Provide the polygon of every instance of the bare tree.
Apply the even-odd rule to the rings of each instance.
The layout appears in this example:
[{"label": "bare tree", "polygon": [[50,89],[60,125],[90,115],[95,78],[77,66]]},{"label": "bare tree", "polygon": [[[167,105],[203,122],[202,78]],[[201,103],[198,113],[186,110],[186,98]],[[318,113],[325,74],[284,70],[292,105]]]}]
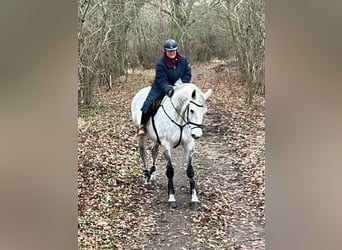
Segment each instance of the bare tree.
[{"label": "bare tree", "polygon": [[79,28],[78,32],[79,48],[79,105],[90,105],[92,96],[91,92],[94,84],[105,85],[109,88],[111,87],[111,82],[118,78],[126,72],[128,63],[127,58],[127,40],[130,27],[135,21],[141,8],[146,2],[142,0],[138,1],[113,0],[115,1],[103,0],[79,0]]},{"label": "bare tree", "polygon": [[265,79],[264,75],[265,71],[264,61],[265,57],[265,25],[264,4],[264,0],[227,0],[221,5],[225,8],[228,25],[231,32],[235,53],[240,65],[241,72],[245,79],[248,85],[248,91],[246,100],[250,105],[255,94],[265,94]]},{"label": "bare tree", "polygon": [[151,6],[157,11],[158,11],[165,16],[161,18],[167,21],[167,25],[166,30],[167,32],[163,39],[170,37],[174,39],[182,44],[186,44],[188,37],[188,28],[194,20],[191,19],[192,11],[195,1],[196,0],[185,1],[187,0],[168,0],[166,1],[150,1],[149,4]]},{"label": "bare tree", "polygon": [[265,37],[264,14],[264,4],[263,0],[145,0],[79,0],[78,12],[79,24],[78,34],[79,50],[79,104],[86,106],[91,105],[92,99],[92,90],[94,86],[105,86],[110,89],[113,84],[118,83],[121,76],[125,74],[127,79],[128,67],[134,68],[140,65],[146,68],[153,68],[157,60],[163,51],[162,45],[165,39],[172,37],[178,41],[181,52],[189,58],[190,62],[208,62],[214,59],[225,60],[234,53],[239,62],[241,71],[249,87],[248,101],[251,102],[253,94],[264,93],[264,41]]}]

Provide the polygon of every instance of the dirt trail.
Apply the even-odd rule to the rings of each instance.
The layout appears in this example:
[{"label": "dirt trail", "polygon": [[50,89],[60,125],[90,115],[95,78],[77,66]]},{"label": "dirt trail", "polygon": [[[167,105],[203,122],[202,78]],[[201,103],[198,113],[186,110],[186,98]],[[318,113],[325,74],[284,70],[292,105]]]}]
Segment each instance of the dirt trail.
[{"label": "dirt trail", "polygon": [[[183,149],[181,146],[173,150],[172,156],[175,172],[174,183],[178,207],[174,209],[168,208],[167,199],[167,178],[165,174],[165,164],[161,151],[157,162],[156,181],[156,186],[154,190],[148,192],[150,202],[144,209],[146,213],[146,222],[149,226],[142,238],[135,240],[141,243],[136,249],[265,249],[264,220],[247,201],[254,198],[249,192],[249,182],[244,179],[238,165],[233,159],[239,157],[229,144],[226,137],[223,133],[209,125],[205,130],[204,137],[197,141],[193,165],[195,169],[195,178],[202,206],[199,210],[193,210],[190,206],[189,184],[186,175],[186,167]],[[193,82],[200,81],[202,77],[212,73],[208,68],[193,69]],[[209,111],[206,124],[214,124],[219,117],[215,117],[215,110]]]},{"label": "dirt trail", "polygon": [[[193,210],[190,206],[189,183],[186,174],[185,157],[181,146],[173,150],[172,157],[175,172],[174,183],[178,207],[174,210],[168,207],[166,168],[161,148],[156,165],[156,187],[152,190],[145,190],[143,172],[138,152],[138,143],[135,135],[136,129],[132,124],[130,112],[130,103],[137,90],[148,85],[153,78],[154,70],[142,70],[129,75],[129,81],[114,85],[112,90],[97,89],[93,107],[84,111],[79,119],[79,139],[78,156],[79,160],[78,191],[79,200],[78,205],[79,218],[78,229],[78,249],[156,249],[161,250],[166,249],[185,250],[198,249],[265,249],[265,111],[264,97],[256,98],[254,107],[247,107],[244,101],[245,87],[240,81],[236,65],[222,64],[209,64],[207,65],[193,65],[193,80],[202,90],[213,89],[213,93],[208,102],[208,112],[204,122],[203,137],[196,141],[196,148],[193,159],[196,184],[201,206],[198,210]],[[147,148],[150,156],[151,143],[148,139]]]}]

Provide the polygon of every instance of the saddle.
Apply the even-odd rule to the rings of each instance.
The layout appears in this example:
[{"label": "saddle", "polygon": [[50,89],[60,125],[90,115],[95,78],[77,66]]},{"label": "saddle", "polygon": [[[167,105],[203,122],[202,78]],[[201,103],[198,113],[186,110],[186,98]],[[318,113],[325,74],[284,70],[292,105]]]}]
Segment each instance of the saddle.
[{"label": "saddle", "polygon": [[150,117],[154,117],[155,113],[156,114],[165,95],[163,95],[159,97],[154,100],[150,106],[146,114],[148,116],[148,120]]},{"label": "saddle", "polygon": [[[158,110],[165,95],[162,95],[154,100],[150,106],[147,113],[146,112],[146,116],[148,116],[147,120],[151,118],[153,129],[156,135],[158,144],[161,144],[157,130],[156,126],[155,125],[154,117]],[[180,128],[180,135],[178,143],[173,147],[175,148],[180,144],[182,136],[183,130],[183,129],[186,124],[182,125],[182,126],[176,123]],[[171,120],[172,121],[175,123],[170,117],[169,117]]]},{"label": "saddle", "polygon": [[147,113],[143,114],[143,119],[146,119],[147,122],[151,117],[152,123],[152,125],[155,132],[157,136],[157,140],[158,144],[161,144],[156,128],[154,121],[154,118],[153,118],[157,112],[165,95],[161,95],[163,96],[160,96],[153,101],[148,110]]}]

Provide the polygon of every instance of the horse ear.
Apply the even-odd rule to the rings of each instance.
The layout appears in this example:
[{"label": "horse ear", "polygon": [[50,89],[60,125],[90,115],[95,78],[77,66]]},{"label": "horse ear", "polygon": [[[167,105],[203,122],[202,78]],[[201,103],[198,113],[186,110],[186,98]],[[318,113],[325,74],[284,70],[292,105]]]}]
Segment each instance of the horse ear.
[{"label": "horse ear", "polygon": [[196,97],[196,90],[194,89],[192,93],[192,99],[195,99]]},{"label": "horse ear", "polygon": [[180,77],[175,83],[175,86],[180,85],[184,84],[183,83]]},{"label": "horse ear", "polygon": [[205,99],[207,100],[210,96],[212,93],[212,89],[209,89],[204,95]]}]

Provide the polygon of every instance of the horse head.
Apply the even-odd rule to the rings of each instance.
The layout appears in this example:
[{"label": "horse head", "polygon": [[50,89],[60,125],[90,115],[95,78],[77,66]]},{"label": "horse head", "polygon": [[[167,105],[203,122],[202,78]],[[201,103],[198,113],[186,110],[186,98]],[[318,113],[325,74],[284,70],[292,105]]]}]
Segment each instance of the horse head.
[{"label": "horse head", "polygon": [[203,118],[207,111],[207,107],[206,102],[212,93],[212,89],[207,90],[204,94],[195,84],[189,83],[183,84],[177,81],[178,84],[176,85],[175,92],[173,99],[178,99],[178,105],[179,111],[182,115],[190,127],[191,131],[191,136],[196,139],[201,137],[203,133],[202,131],[203,123]]}]

